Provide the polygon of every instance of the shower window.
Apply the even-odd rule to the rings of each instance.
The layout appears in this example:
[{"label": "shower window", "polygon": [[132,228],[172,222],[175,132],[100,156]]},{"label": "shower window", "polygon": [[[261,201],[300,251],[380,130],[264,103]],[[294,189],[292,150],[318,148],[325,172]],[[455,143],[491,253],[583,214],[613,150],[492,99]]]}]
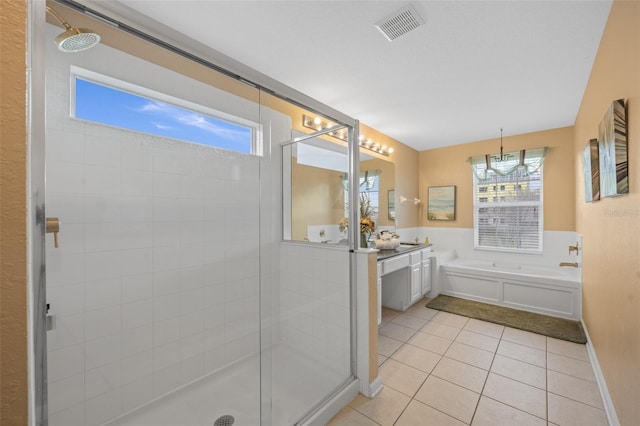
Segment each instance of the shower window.
[{"label": "shower window", "polygon": [[257,141],[258,124],[165,94],[147,89],[92,72],[73,67],[72,76],[71,117],[82,120],[159,136],[250,154],[261,155],[261,150]]}]

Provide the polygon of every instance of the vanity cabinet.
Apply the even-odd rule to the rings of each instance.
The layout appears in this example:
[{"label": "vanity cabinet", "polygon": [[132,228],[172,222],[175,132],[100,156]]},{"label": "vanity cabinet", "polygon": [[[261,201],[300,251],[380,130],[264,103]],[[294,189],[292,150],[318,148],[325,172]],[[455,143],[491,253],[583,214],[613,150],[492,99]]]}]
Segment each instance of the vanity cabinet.
[{"label": "vanity cabinet", "polygon": [[431,260],[429,256],[429,249],[411,251],[407,253],[394,256],[378,262],[378,288],[380,305],[393,309],[403,311],[422,298],[425,294],[431,290]]},{"label": "vanity cabinet", "polygon": [[421,298],[422,294],[421,269],[421,252],[411,253],[410,278],[410,304],[414,303]]},{"label": "vanity cabinet", "polygon": [[410,271],[410,254],[404,254],[387,259],[382,262],[381,299],[381,305],[393,309],[403,311],[410,305],[411,276]]},{"label": "vanity cabinet", "polygon": [[429,255],[430,252],[427,250],[422,250],[421,270],[421,295],[423,296],[427,294],[432,289],[431,259]]}]

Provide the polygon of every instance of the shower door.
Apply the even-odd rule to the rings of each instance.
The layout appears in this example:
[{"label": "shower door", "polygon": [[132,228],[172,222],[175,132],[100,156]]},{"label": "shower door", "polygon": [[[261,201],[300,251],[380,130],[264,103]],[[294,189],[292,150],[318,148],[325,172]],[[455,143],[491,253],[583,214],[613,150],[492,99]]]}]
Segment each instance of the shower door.
[{"label": "shower door", "polygon": [[[350,254],[354,239],[348,236],[349,228],[341,227],[348,217],[353,224],[355,212],[348,208],[350,203],[347,199],[351,172],[351,157],[346,141],[353,137],[353,129],[336,123],[315,133],[291,121],[291,137],[281,143],[282,168],[283,240],[280,246],[280,278],[277,297],[278,311],[277,334],[273,346],[272,377],[273,425],[295,424],[306,416],[313,408],[318,408],[353,379],[353,356],[352,339],[355,335],[352,325],[353,302]],[[344,141],[329,135],[342,135]],[[310,114],[302,110],[299,117]]]},{"label": "shower door", "polygon": [[[70,69],[75,67],[216,110],[223,119],[255,123],[252,135],[260,143],[258,94],[241,97],[103,44],[77,55],[64,55],[48,42],[46,56],[46,217],[59,219],[59,234],[46,236],[46,288],[50,329],[47,333],[49,425],[208,425],[233,417],[239,425],[260,425],[260,382],[261,156],[228,150],[72,118],[69,112],[74,102]],[[158,118],[157,127],[168,126],[170,118],[204,127],[196,114]],[[138,108],[162,112],[162,104],[152,101]],[[53,39],[59,30],[47,24],[47,37]],[[157,46],[147,47],[152,54]]]}]

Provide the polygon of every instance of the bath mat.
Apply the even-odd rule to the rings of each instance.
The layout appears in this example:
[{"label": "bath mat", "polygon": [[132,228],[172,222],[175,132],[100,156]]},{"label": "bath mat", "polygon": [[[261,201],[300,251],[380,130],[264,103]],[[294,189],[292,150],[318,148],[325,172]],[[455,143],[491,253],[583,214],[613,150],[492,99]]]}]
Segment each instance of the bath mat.
[{"label": "bath mat", "polygon": [[585,344],[587,341],[581,322],[556,317],[509,308],[445,295],[439,295],[427,303],[426,307],[502,325],[572,342]]}]

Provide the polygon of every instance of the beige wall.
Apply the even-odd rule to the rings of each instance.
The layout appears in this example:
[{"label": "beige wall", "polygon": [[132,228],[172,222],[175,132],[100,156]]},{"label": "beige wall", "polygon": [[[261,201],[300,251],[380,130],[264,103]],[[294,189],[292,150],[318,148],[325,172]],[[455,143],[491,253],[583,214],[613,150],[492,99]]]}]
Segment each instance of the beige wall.
[{"label": "beige wall", "polygon": [[[342,183],[343,173],[325,169],[299,164],[294,161],[292,165],[292,240],[301,241],[308,237],[307,232],[307,225],[320,225],[333,224],[337,225],[344,215],[344,187]],[[315,241],[320,239],[320,235],[314,235]]]},{"label": "beige wall", "polygon": [[[473,201],[472,194],[473,184],[471,167],[467,160],[471,156],[476,156],[499,152],[500,138],[420,152],[419,193],[423,203],[420,207],[420,226],[442,227],[473,228]],[[550,148],[544,163],[544,230],[575,231],[575,221],[573,195],[575,191],[575,167],[573,159],[573,127],[562,128],[502,138],[505,152],[516,151],[522,149],[542,147],[546,146]],[[455,185],[457,190],[456,199],[456,221],[432,221],[426,219],[427,205],[427,187],[444,185]]]},{"label": "beige wall", "polygon": [[[396,190],[396,198],[402,195],[408,198],[412,198],[418,195],[418,171],[419,155],[417,151],[361,123],[361,133],[372,138],[382,145],[386,145],[393,148],[394,152],[387,157],[379,157],[394,164],[395,181],[394,188],[388,188]],[[403,205],[396,203],[396,227],[401,228],[415,227],[419,226],[419,214],[418,209],[413,206]],[[385,201],[387,196],[383,194]]]},{"label": "beige wall", "polygon": [[[575,199],[577,231],[583,235],[583,317],[602,369],[620,421],[624,425],[640,425],[640,202],[640,24],[640,1],[617,1],[613,5],[576,121],[574,151],[576,195]],[[582,152],[589,139],[598,138],[598,125],[610,103],[619,98],[626,98],[628,103],[629,178],[630,194],[589,203],[584,203],[584,184],[582,180]]]},{"label": "beige wall", "polygon": [[26,1],[0,1],[0,192],[0,412],[0,424],[18,426],[27,424],[27,288],[26,195],[26,170],[27,148],[26,129],[25,79]]}]

